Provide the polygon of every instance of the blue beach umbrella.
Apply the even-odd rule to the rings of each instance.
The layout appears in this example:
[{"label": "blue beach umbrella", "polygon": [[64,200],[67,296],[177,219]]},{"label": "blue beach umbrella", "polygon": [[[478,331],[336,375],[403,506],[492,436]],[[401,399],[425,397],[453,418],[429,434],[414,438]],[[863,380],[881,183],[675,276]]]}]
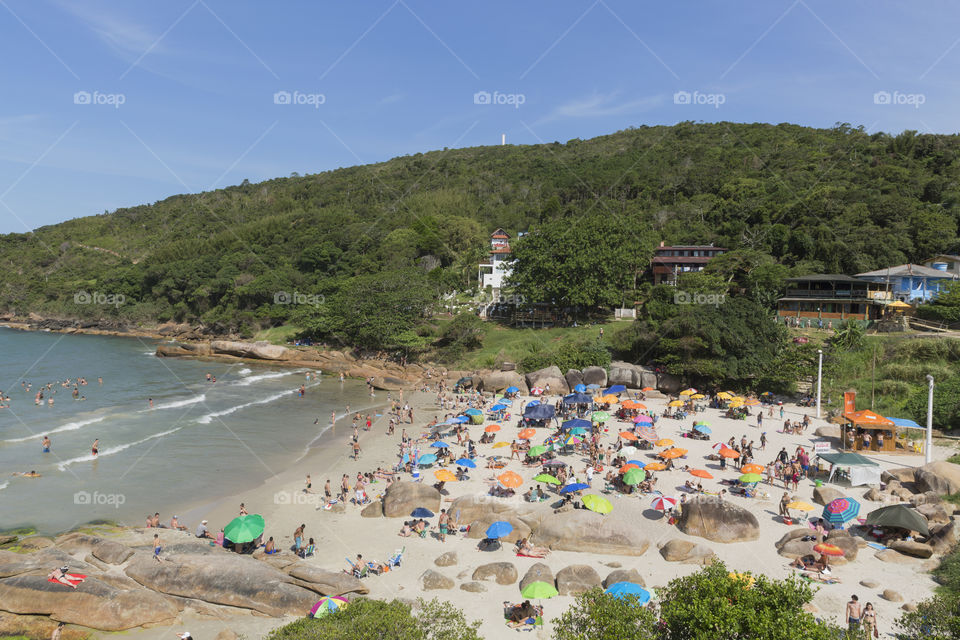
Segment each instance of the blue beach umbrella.
[{"label": "blue beach umbrella", "polygon": [[456,465],[465,467],[470,468],[476,468],[476,463],[471,460],[467,458],[461,458],[455,461]]},{"label": "blue beach umbrella", "polygon": [[635,596],[639,604],[644,605],[652,598],[650,592],[635,583],[627,582],[619,582],[611,585],[607,588],[605,592],[615,597],[622,598],[629,596]]},{"label": "blue beach umbrella", "polygon": [[584,490],[590,488],[588,484],[582,483],[572,483],[563,487],[560,491],[561,494],[570,493]]},{"label": "blue beach umbrella", "polygon": [[587,404],[592,402],[592,398],[589,394],[583,393],[575,393],[567,395],[563,399],[563,404]]},{"label": "blue beach umbrella", "polygon": [[566,421],[562,424],[561,429],[566,430],[570,430],[576,428],[590,429],[592,427],[592,423],[588,420],[578,419],[572,419]]},{"label": "blue beach umbrella", "polygon": [[602,387],[600,385],[596,384],[590,384],[586,386],[587,391],[588,390],[594,390],[599,389]]},{"label": "blue beach umbrella", "polygon": [[460,424],[466,423],[470,421],[469,417],[463,416],[458,416],[452,419],[453,423]]},{"label": "blue beach umbrella", "polygon": [[437,456],[433,454],[425,454],[420,456],[417,460],[417,465],[427,465],[436,462]]},{"label": "blue beach umbrella", "polygon": [[581,393],[585,392],[587,389],[586,385],[582,384],[576,384],[574,388],[574,392]]},{"label": "blue beach umbrella", "polygon": [[525,406],[530,407],[537,406],[541,404],[541,400],[532,400]]},{"label": "blue beach umbrella", "polygon": [[505,392],[508,393],[516,393],[520,390],[515,386],[511,386],[507,388]]},{"label": "blue beach umbrella", "polygon": [[411,512],[410,516],[416,518],[430,518],[434,517],[434,513],[428,509],[421,507],[415,509]]},{"label": "blue beach umbrella", "polygon": [[606,389],[605,394],[612,394],[623,393],[626,391],[626,387],[623,385],[617,384],[619,385],[613,385]]},{"label": "blue beach umbrella", "polygon": [[441,441],[437,441],[437,442],[431,444],[430,446],[434,448],[444,449],[445,448],[449,448],[450,445],[446,443]]},{"label": "blue beach umbrella", "polygon": [[506,405],[498,404],[492,406],[489,410],[489,412],[494,413],[501,411],[506,409],[508,407]]},{"label": "blue beach umbrella", "polygon": [[513,531],[513,527],[508,521],[497,521],[493,523],[486,529],[485,536],[490,539],[498,539],[508,535]]},{"label": "blue beach umbrella", "polygon": [[709,435],[713,432],[707,425],[699,424],[692,427],[697,431],[704,434]]},{"label": "blue beach umbrella", "polygon": [[646,463],[643,462],[638,460],[630,460],[626,463],[629,464],[634,464],[641,468],[641,469],[645,467]]},{"label": "blue beach umbrella", "polygon": [[478,409],[474,408],[469,408],[471,409],[467,409],[464,413],[467,415],[482,415],[482,411]]}]

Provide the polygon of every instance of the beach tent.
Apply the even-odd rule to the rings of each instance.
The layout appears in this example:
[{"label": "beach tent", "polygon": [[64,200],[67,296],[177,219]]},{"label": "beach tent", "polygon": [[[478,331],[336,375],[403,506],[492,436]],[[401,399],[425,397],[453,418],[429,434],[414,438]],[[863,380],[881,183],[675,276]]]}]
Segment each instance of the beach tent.
[{"label": "beach tent", "polygon": [[626,386],[619,384],[613,385],[606,389],[604,393],[607,394],[617,394],[626,392]]},{"label": "beach tent", "polygon": [[539,420],[548,420],[553,418],[555,414],[555,408],[551,405],[544,405],[540,404],[532,407],[528,406],[525,410],[524,417],[528,419]]},{"label": "beach tent", "polygon": [[589,430],[592,426],[592,423],[590,421],[581,419],[573,419],[565,421],[561,426],[561,429],[565,430],[569,430],[577,428],[581,428]]},{"label": "beach tent", "polygon": [[855,452],[845,452],[841,453],[829,453],[819,454],[818,457],[831,465],[830,474],[827,481],[830,482],[838,468],[848,468],[851,486],[857,486],[867,484],[873,485],[881,483],[881,469],[878,464]]},{"label": "beach tent", "polygon": [[847,442],[847,428],[852,427],[862,430],[879,430],[887,433],[888,437],[884,441],[883,451],[895,451],[896,439],[896,425],[888,419],[870,410],[862,410],[854,412],[844,413],[843,417],[849,424],[842,429],[842,443],[844,448],[861,449],[863,444],[861,438],[857,437],[854,442]]},{"label": "beach tent", "polygon": [[592,400],[591,395],[584,393],[575,393],[567,395],[563,399],[563,404],[589,404]]},{"label": "beach tent", "polygon": [[904,504],[896,504],[890,506],[879,508],[868,514],[865,522],[867,525],[895,527],[917,532],[922,535],[929,535],[928,523],[925,517],[914,509]]}]

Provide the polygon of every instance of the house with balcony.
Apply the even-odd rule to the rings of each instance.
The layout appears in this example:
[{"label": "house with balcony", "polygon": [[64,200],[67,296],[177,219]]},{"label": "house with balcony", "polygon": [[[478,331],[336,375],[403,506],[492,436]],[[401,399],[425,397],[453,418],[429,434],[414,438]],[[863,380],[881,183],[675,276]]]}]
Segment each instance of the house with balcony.
[{"label": "house with balcony", "polygon": [[701,271],[711,259],[723,253],[728,249],[711,245],[697,245],[667,246],[661,241],[660,246],[656,248],[651,263],[652,272],[655,285],[660,284],[676,285],[679,274],[687,272]]},{"label": "house with balcony", "polygon": [[490,236],[490,247],[486,261],[479,264],[478,269],[478,279],[482,289],[491,288],[495,299],[499,295],[500,290],[505,284],[507,279],[512,272],[513,262],[512,252],[510,246],[510,235],[501,228],[497,228]]},{"label": "house with balcony", "polygon": [[942,265],[943,268],[912,264],[905,264],[878,270],[856,274],[857,278],[868,281],[887,285],[892,294],[892,299],[911,304],[915,304],[927,302],[935,298],[948,283],[960,278],[960,274],[949,272],[947,264],[940,261],[932,264]]},{"label": "house with balcony", "polygon": [[923,266],[942,271],[955,276],[960,277],[960,255],[948,254],[940,254],[922,262]]},{"label": "house with balcony", "polygon": [[877,282],[841,274],[814,274],[806,276],[787,278],[785,295],[779,299],[777,312],[779,317],[816,318],[826,320],[875,320],[881,318],[887,305],[895,300],[886,282]]}]

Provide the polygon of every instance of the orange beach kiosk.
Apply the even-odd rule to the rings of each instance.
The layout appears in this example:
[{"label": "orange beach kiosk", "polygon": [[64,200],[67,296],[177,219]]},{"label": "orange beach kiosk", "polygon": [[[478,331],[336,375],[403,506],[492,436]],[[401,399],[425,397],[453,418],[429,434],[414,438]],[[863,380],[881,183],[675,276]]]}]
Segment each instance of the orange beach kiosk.
[{"label": "orange beach kiosk", "polygon": [[858,451],[893,452],[896,448],[897,427],[892,421],[870,410],[860,410],[862,411],[844,412],[843,417],[846,423],[842,428],[841,442],[844,449]]}]

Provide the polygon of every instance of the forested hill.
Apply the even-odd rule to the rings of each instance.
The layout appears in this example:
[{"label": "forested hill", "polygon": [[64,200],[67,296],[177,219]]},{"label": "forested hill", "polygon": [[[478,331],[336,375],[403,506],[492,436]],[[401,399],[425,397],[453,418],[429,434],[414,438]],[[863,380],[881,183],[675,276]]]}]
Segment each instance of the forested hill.
[{"label": "forested hill", "polygon": [[[843,125],[827,130],[783,124],[686,123],[670,126],[636,128],[593,139],[528,146],[501,146],[445,150],[397,158],[383,163],[241,185],[77,219],[24,234],[0,236],[0,311],[83,317],[115,316],[136,321],[178,319],[248,329],[283,322],[292,309],[273,303],[276,291],[333,295],[348,278],[413,268],[429,271],[428,283],[436,294],[475,285],[477,264],[492,229],[529,230],[548,220],[567,217],[572,225],[590,225],[589,233],[604,234],[624,225],[667,243],[708,243],[763,252],[797,271],[857,272],[929,257],[939,251],[956,248],[960,193],[959,136],[869,133]],[[76,304],[77,291],[125,296],[120,306]]]}]

